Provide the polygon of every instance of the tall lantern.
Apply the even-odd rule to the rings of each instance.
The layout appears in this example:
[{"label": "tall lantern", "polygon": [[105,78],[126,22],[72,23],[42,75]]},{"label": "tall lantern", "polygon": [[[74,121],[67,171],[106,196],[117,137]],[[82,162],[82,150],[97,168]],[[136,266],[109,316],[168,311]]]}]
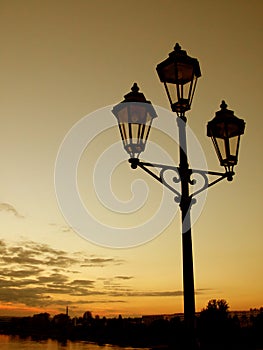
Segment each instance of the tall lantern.
[{"label": "tall lantern", "polygon": [[130,92],[124,96],[124,100],[117,105],[113,107],[112,112],[115,116],[117,118],[120,132],[123,143],[124,148],[130,156],[131,159],[138,158],[140,153],[144,151],[151,127],[153,118],[158,117],[150,101],[147,101],[143,93],[139,92],[139,88],[135,82],[132,87]]},{"label": "tall lantern", "polygon": [[159,76],[161,82],[164,83],[165,88],[171,107],[172,111],[177,113],[179,117],[180,116],[184,115],[185,112],[191,108],[191,105],[196,86],[197,80],[201,75],[201,73],[198,60],[187,55],[186,51],[182,50],[178,42],[175,47],[173,52],[170,53],[168,58],[159,64],[157,65],[156,69]]},{"label": "tall lantern", "polygon": [[215,116],[207,125],[207,136],[211,137],[221,166],[224,166],[227,172],[233,172],[233,167],[237,164],[238,160],[238,156],[240,140],[240,136],[244,133],[245,125],[245,121],[235,116],[233,110],[228,110],[225,101],[220,104],[221,110],[217,112]]}]

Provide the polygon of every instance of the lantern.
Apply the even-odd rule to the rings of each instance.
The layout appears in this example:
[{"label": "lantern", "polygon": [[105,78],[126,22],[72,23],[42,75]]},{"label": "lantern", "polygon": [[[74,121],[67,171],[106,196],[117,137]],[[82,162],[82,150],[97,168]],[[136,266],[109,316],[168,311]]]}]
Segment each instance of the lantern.
[{"label": "lantern", "polygon": [[182,50],[179,44],[177,43],[174,49],[174,51],[170,53],[168,58],[159,64],[158,64],[156,69],[160,79],[160,81],[164,83],[165,88],[171,107],[172,111],[176,112],[180,116],[184,115],[185,112],[190,109],[197,81],[197,80],[201,75],[201,73],[198,60],[187,55],[186,51]]},{"label": "lantern", "polygon": [[234,111],[228,110],[225,101],[222,101],[221,110],[216,113],[215,117],[207,124],[207,136],[211,137],[221,166],[224,166],[227,172],[233,172],[233,167],[237,164],[238,160],[238,155],[240,140],[240,136],[244,133],[245,125],[244,120],[240,119],[234,115]]},{"label": "lantern", "polygon": [[140,153],[144,151],[151,127],[153,118],[158,117],[150,101],[147,101],[143,93],[139,92],[139,88],[135,82],[130,92],[124,96],[124,100],[120,103],[112,108],[112,112],[115,116],[117,118],[120,132],[123,143],[125,149],[132,159],[139,157]]}]

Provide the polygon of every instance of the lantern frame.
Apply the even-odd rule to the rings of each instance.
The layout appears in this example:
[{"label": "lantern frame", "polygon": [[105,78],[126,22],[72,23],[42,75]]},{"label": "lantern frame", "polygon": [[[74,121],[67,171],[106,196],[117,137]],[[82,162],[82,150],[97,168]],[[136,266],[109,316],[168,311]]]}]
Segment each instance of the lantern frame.
[{"label": "lantern frame", "polygon": [[179,44],[177,43],[174,48],[174,51],[169,54],[169,57],[162,62],[157,65],[156,69],[160,80],[164,85],[171,107],[172,111],[177,113],[178,117],[184,115],[187,110],[190,110],[198,78],[201,76],[200,66],[198,60],[187,55],[186,51],[182,50]]},{"label": "lantern frame", "polygon": [[243,133],[244,135],[245,124],[244,120],[239,118],[235,116],[232,110],[227,109],[227,104],[223,100],[220,106],[221,110],[217,111],[215,116],[207,125],[207,136],[211,138],[214,146],[221,166],[225,167],[226,172],[233,172],[233,168],[238,162],[238,157],[240,142],[240,138]]},{"label": "lantern frame", "polygon": [[140,153],[144,151],[149,135],[153,119],[157,117],[157,114],[150,101],[146,100],[144,94],[140,92],[136,82],[132,87],[130,92],[124,96],[124,100],[117,105],[113,107],[112,112],[118,120],[119,129],[123,143],[124,148],[129,155],[131,159],[138,158]]}]

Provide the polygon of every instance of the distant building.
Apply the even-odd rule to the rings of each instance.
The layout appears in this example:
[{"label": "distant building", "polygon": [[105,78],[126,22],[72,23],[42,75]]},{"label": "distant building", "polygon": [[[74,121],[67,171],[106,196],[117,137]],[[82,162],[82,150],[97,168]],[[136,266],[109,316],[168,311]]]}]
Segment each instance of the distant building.
[{"label": "distant building", "polygon": [[252,324],[252,320],[253,318],[258,316],[262,310],[260,309],[251,309],[248,311],[230,311],[229,313],[231,317],[235,317],[234,316],[238,317],[240,324],[241,327],[245,327],[253,325]]},{"label": "distant building", "polygon": [[176,317],[180,319],[180,321],[183,321],[184,319],[184,314],[182,313],[177,313],[175,314],[168,314],[150,315],[143,315],[142,318],[142,322],[147,325],[148,325],[157,320],[166,320],[170,321],[172,319]]},{"label": "distant building", "polygon": [[145,315],[143,316],[142,317],[142,321],[145,325],[149,325],[153,322],[157,320],[164,320],[164,315]]}]

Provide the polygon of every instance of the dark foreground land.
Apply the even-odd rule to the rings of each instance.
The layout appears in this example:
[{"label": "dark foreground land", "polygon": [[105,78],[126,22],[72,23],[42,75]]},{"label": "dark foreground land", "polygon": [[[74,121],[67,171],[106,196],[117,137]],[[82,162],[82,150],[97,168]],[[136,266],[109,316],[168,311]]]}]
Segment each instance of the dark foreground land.
[{"label": "dark foreground land", "polygon": [[[83,340],[95,342],[99,344],[104,344],[108,343],[122,346],[141,347],[150,347],[154,349],[167,349],[178,350],[185,349],[187,335],[185,334],[184,323],[180,318],[175,316],[169,320],[165,319],[156,319],[149,322],[144,322],[142,318],[123,318],[120,316],[117,318],[101,318],[97,316],[93,318],[90,312],[86,312],[82,317],[72,319],[67,314],[59,314],[51,318],[48,313],[37,314],[31,317],[26,317],[0,318],[0,333],[16,335],[23,337],[29,336],[33,339],[43,339],[50,338],[60,340]],[[201,312],[197,319],[197,336],[200,350],[223,350],[225,349],[238,350],[247,349],[245,350],[263,349],[263,309],[260,310],[257,316],[247,317],[230,316],[228,312],[221,313],[206,310]]]}]

